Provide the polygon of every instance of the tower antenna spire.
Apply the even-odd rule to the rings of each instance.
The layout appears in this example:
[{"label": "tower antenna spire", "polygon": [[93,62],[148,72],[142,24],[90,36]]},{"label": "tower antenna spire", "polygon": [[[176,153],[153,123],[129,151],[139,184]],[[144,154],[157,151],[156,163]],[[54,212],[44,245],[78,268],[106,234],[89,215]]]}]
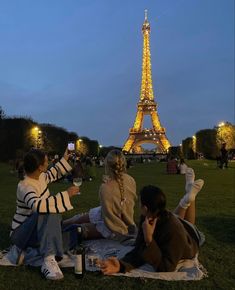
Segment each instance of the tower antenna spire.
[{"label": "tower antenna spire", "polygon": [[148,10],[146,8],[145,10],[145,21],[147,21],[147,14]]}]

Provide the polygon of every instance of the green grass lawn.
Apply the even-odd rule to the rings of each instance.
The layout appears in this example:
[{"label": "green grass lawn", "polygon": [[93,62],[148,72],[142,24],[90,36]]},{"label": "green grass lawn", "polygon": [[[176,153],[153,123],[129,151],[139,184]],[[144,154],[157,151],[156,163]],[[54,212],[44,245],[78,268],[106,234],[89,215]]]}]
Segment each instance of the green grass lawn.
[{"label": "green grass lawn", "polygon": [[[188,163],[194,168],[196,174],[196,178],[201,178],[205,180],[205,184],[197,199],[197,227],[206,234],[206,242],[200,251],[199,260],[207,270],[209,276],[200,281],[174,282],[167,282],[158,280],[133,278],[119,277],[110,277],[104,276],[98,273],[87,273],[82,280],[78,280],[74,277],[72,268],[63,270],[65,277],[63,281],[54,282],[45,280],[41,277],[39,268],[32,268],[23,266],[17,267],[0,267],[0,289],[20,289],[24,290],[33,289],[90,289],[111,290],[166,289],[178,290],[185,289],[221,289],[228,290],[235,289],[235,255],[234,251],[235,221],[234,193],[235,189],[235,163],[230,163],[228,170],[221,170],[216,167],[215,162],[204,160],[202,161],[192,161]],[[152,163],[148,164],[137,164],[128,171],[136,180],[138,190],[144,185],[150,184],[157,185],[163,189],[167,195],[169,209],[174,209],[180,198],[184,190],[184,176],[176,175],[167,175],[165,172],[165,163]],[[11,174],[8,166],[4,164],[0,164],[0,250],[9,246],[9,233],[11,220],[15,211],[16,187],[18,181],[16,177]],[[74,210],[63,216],[70,216],[77,212],[84,212],[90,208],[99,205],[98,195],[98,191],[104,169],[97,169],[97,177],[95,181],[84,183],[81,188],[82,195],[74,198],[72,202],[74,206]],[[62,182],[51,185],[51,192],[55,192],[67,188],[68,184]],[[139,209],[137,203],[135,214],[136,222],[138,219]]]}]

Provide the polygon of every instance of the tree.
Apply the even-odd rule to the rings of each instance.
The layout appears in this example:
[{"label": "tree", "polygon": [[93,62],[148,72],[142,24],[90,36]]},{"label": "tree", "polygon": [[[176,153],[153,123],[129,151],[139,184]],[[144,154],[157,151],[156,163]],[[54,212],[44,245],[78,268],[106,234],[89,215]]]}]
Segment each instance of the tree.
[{"label": "tree", "polygon": [[32,136],[30,133],[31,128],[34,126],[35,122],[31,119],[27,118],[16,117],[12,118],[5,118],[2,120],[1,133],[0,154],[1,152],[0,160],[5,161],[11,159],[15,159],[18,152],[24,152],[29,150],[33,145],[33,141]]},{"label": "tree", "polygon": [[170,148],[169,146],[168,152],[168,156],[175,158],[182,158],[182,154],[181,147],[179,146],[171,146]]},{"label": "tree", "polygon": [[54,153],[62,155],[63,154],[68,142],[70,141],[74,141],[75,142],[78,137],[76,133],[72,132],[68,132],[66,129],[50,124],[41,124],[40,127],[42,132],[42,136],[44,145],[44,150],[53,155]]},{"label": "tree", "polygon": [[1,106],[0,107],[0,121],[6,117],[5,114],[5,113]]},{"label": "tree", "polygon": [[195,153],[193,149],[194,149],[194,142],[192,137],[189,137],[185,139],[182,142],[182,149],[184,158],[189,159],[195,159]]},{"label": "tree", "polygon": [[89,155],[94,156],[98,156],[99,150],[99,144],[97,140],[90,140],[89,145]]},{"label": "tree", "polygon": [[[114,146],[110,146],[106,147],[104,146],[101,148],[100,149],[99,155],[105,157],[110,151],[115,149],[118,150],[122,151],[122,149],[123,148]],[[128,152],[123,151],[123,154],[125,154]]]},{"label": "tree", "polygon": [[78,151],[83,155],[86,155],[97,156],[99,152],[99,144],[97,140],[91,140],[88,138],[83,136],[78,140],[77,147]]},{"label": "tree", "polygon": [[78,135],[74,132],[69,132],[63,128],[50,124],[38,124],[30,118],[17,117],[11,118],[6,118],[4,112],[0,106],[1,121],[0,126],[0,161],[6,161],[18,157],[28,151],[32,147],[36,147],[41,148],[48,152],[51,155],[58,154],[63,155],[65,149],[69,141],[74,141],[77,145],[81,143],[81,148],[75,148],[79,151],[84,155],[98,155],[99,143],[95,140],[91,140],[84,136],[81,142],[78,139]]},{"label": "tree", "polygon": [[217,131],[216,138],[217,146],[220,148],[222,144],[222,143],[226,143],[226,147],[228,150],[233,149],[235,149],[235,126],[232,124],[228,122],[224,123],[223,123],[215,127],[216,133]]},{"label": "tree", "polygon": [[217,133],[215,129],[205,129],[198,131],[196,134],[196,145],[197,151],[198,153],[202,153],[205,158],[210,159],[214,159],[218,156],[219,152],[218,147],[216,141],[216,135]]},{"label": "tree", "polygon": [[4,134],[3,121],[5,117],[5,114],[1,106],[0,107],[0,137],[1,135],[0,142],[0,160],[2,159],[1,156],[3,154],[2,149],[4,145]]}]

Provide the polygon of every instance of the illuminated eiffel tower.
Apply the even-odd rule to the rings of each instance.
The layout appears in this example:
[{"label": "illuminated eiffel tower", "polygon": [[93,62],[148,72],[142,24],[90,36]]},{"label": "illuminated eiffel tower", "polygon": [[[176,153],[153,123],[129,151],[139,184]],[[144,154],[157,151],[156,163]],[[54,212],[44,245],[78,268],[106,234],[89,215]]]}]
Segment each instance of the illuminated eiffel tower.
[{"label": "illuminated eiffel tower", "polygon": [[[171,145],[167,138],[165,133],[165,129],[161,125],[157,111],[157,105],[154,99],[153,89],[152,84],[151,67],[150,48],[150,25],[147,19],[147,10],[145,10],[145,19],[144,23],[142,27],[143,39],[143,49],[142,72],[142,81],[141,86],[140,99],[137,105],[137,112],[135,120],[133,127],[129,131],[129,136],[125,143],[123,147],[123,151],[130,153],[143,153],[144,151],[143,147],[141,147],[142,144],[149,143],[156,145],[156,153],[166,153],[168,149]],[[150,115],[152,124],[152,128],[143,128],[143,121],[145,115]]]}]

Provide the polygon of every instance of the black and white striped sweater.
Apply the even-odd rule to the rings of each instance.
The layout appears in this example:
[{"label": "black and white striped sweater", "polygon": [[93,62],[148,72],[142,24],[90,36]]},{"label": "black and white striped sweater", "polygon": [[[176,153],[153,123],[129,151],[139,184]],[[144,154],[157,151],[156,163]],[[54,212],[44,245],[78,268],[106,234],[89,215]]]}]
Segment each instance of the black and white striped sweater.
[{"label": "black and white striped sweater", "polygon": [[58,162],[45,173],[41,173],[38,180],[31,178],[27,176],[23,180],[18,183],[17,191],[16,210],[12,222],[11,231],[10,235],[19,226],[34,212],[43,213],[62,213],[69,210],[73,209],[72,205],[71,205],[69,196],[67,191],[60,192],[55,195],[50,195],[50,192],[48,188],[48,184],[55,181],[60,178],[72,169],[66,160],[63,158]]}]

